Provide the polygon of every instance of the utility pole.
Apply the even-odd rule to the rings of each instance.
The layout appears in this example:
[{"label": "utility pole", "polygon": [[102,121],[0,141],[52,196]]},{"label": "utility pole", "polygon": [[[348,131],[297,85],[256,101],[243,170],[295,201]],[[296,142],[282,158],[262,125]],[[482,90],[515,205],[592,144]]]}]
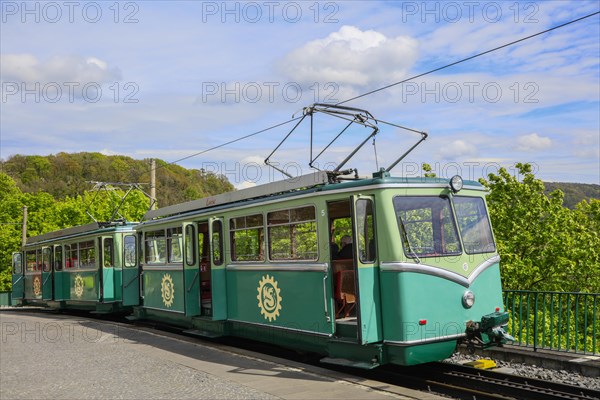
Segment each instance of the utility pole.
[{"label": "utility pole", "polygon": [[23,206],[23,214],[22,233],[22,246],[25,246],[27,242],[27,206]]},{"label": "utility pole", "polygon": [[150,185],[151,209],[154,209],[153,210],[157,208],[156,195],[156,168],[155,159],[151,159],[151,168]]}]

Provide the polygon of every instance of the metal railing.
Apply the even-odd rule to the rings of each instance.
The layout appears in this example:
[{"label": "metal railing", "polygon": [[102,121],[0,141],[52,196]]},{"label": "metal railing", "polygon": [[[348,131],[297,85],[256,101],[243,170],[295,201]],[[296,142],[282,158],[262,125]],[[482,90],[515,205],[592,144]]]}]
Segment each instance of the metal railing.
[{"label": "metal railing", "polygon": [[513,344],[518,346],[533,347],[534,351],[542,349],[588,354],[600,354],[600,293],[558,292],[542,292],[518,290],[504,290],[504,304],[510,315],[508,331],[516,340]]}]

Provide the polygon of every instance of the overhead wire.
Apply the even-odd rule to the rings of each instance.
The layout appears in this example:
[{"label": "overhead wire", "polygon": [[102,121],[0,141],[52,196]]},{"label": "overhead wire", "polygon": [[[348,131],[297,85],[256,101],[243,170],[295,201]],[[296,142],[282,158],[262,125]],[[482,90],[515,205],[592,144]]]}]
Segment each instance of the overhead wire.
[{"label": "overhead wire", "polygon": [[[439,67],[430,70],[370,91],[334,104],[340,105],[390,88],[427,75],[440,71],[485,55],[533,38],[544,34],[567,26],[581,21],[594,16],[600,14],[600,11],[598,11],[552,27],[547,29],[493,48]],[[162,166],[157,167],[157,169],[189,159],[214,150],[263,133],[302,118],[303,117],[296,117],[283,122],[278,123],[266,128],[240,137],[221,144],[190,155],[174,161],[169,162]]]}]

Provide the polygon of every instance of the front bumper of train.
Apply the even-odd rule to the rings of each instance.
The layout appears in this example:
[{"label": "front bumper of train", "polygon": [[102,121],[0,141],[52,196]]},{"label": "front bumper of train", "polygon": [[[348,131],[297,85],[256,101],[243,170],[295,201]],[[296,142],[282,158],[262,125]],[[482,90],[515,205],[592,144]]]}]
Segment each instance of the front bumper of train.
[{"label": "front bumper of train", "polygon": [[509,320],[509,316],[508,312],[500,312],[498,311],[493,313],[482,316],[481,321],[471,321],[467,322],[466,331],[466,335],[462,341],[470,350],[474,350],[476,347],[484,349],[495,346],[499,346],[515,339],[507,333],[505,329]]}]

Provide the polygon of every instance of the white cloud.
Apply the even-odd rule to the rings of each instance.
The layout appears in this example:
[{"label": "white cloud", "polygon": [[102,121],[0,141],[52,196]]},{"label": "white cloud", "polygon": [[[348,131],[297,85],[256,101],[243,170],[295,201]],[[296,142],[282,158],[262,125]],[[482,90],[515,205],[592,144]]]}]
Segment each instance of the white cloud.
[{"label": "white cloud", "polygon": [[279,65],[282,72],[292,80],[307,84],[315,82],[334,82],[341,86],[371,86],[385,82],[391,82],[405,77],[409,68],[413,65],[417,57],[418,42],[413,38],[406,36],[400,36],[393,38],[389,38],[379,32],[371,30],[363,31],[353,26],[342,26],[339,31],[330,34],[324,38],[311,41],[287,54]]},{"label": "white cloud", "polygon": [[257,186],[257,184],[253,182],[244,181],[237,185],[236,184],[236,189],[244,189]]},{"label": "white cloud", "polygon": [[37,82],[43,83],[54,82],[62,83],[67,82],[73,82],[84,84],[89,82],[100,83],[114,82],[121,79],[121,72],[116,68],[109,68],[107,62],[94,57],[90,57],[86,58],[78,55],[60,56],[54,56],[46,60],[41,61],[33,55],[29,54],[3,54],[0,62],[1,78],[4,82],[13,81],[30,83]]},{"label": "white cloud", "polygon": [[524,135],[517,138],[517,143],[516,150],[521,151],[534,151],[547,149],[552,146],[552,142],[551,138],[539,136],[536,132],[528,135]]},{"label": "white cloud", "polygon": [[466,142],[462,140],[455,140],[442,148],[439,153],[443,158],[452,159],[456,159],[460,157],[472,156],[477,154],[477,149],[475,145],[471,143]]}]

